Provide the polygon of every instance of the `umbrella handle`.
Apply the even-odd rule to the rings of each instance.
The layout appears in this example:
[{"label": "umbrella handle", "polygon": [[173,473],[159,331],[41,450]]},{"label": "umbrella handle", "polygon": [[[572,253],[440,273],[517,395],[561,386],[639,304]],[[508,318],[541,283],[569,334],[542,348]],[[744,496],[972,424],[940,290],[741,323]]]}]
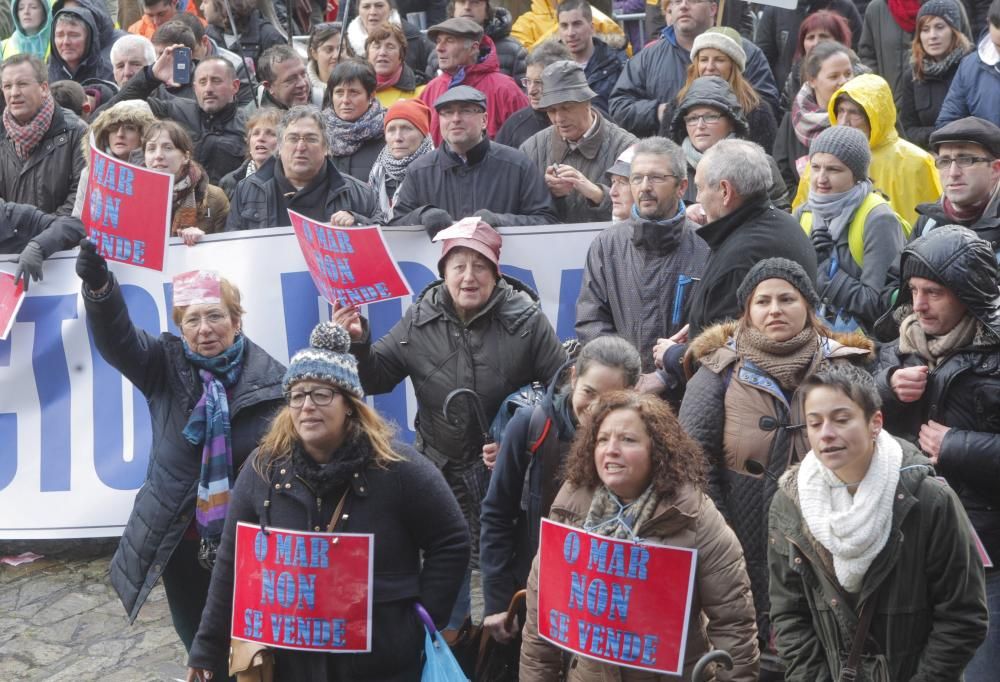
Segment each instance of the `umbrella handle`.
[{"label": "umbrella handle", "polygon": [[437,630],[433,622],[433,621],[423,605],[418,602],[414,602],[414,608],[419,618],[433,638]]},{"label": "umbrella handle", "polygon": [[724,669],[730,670],[734,667],[734,662],[731,655],[726,650],[717,649],[707,653],[700,658],[695,665],[692,672],[692,682],[700,682],[703,678],[704,668],[711,663],[718,663],[722,665]]}]

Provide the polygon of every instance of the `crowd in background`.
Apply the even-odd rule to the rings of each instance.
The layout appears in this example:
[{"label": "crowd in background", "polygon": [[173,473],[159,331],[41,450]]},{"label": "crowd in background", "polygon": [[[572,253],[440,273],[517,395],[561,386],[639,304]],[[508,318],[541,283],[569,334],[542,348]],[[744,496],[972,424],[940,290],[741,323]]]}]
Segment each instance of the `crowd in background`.
[{"label": "crowd in background", "polygon": [[[381,534],[395,549],[376,558],[376,653],[338,660],[286,654],[281,665],[295,679],[410,679],[419,674],[420,638],[401,615],[419,598],[456,645],[471,630],[470,569],[482,571],[487,636],[522,641],[521,678],[555,681],[566,662],[538,633],[538,522],[548,516],[598,534],[697,547],[700,554],[685,671],[711,648],[727,649],[737,664],[716,679],[820,680],[858,669],[865,679],[994,679],[1000,667],[1000,572],[984,568],[969,529],[991,558],[1000,554],[1000,0],[800,0],[796,9],[711,0],[615,1],[616,13],[646,13],[644,26],[624,25],[582,0],[537,0],[519,17],[487,0],[359,0],[351,16],[328,22],[325,2],[229,0],[0,0],[0,252],[17,255],[16,274],[27,286],[41,278],[48,255],[77,246],[88,321],[101,354],[147,395],[155,423],[153,464],[112,566],[111,579],[132,619],[161,577],[178,633],[190,653],[191,679],[224,669],[232,582],[232,533],[236,520]],[[90,141],[110,157],[173,175],[172,234],[194,249],[206,234],[289,225],[289,210],[335,226],[420,225],[442,248],[438,281],[416,297],[400,323],[378,340],[357,308],[339,304],[287,370],[242,335],[240,293],[226,281],[219,300],[173,308],[184,337],[150,338],[133,326],[116,280],[83,229]],[[530,287],[503,272],[501,227],[607,222],[588,250],[574,324],[580,348],[561,345]],[[415,387],[418,414],[414,447],[399,445],[363,396],[390,391],[408,377]],[[471,389],[491,419],[512,393],[536,381],[545,396],[518,411],[494,444],[485,443],[473,407],[448,403],[453,388]],[[578,656],[569,663],[569,679],[595,679],[605,665]],[[526,586],[528,615],[511,625],[507,603]],[[406,508],[421,509],[422,524],[408,521]],[[422,488],[446,500],[431,506]]]}]

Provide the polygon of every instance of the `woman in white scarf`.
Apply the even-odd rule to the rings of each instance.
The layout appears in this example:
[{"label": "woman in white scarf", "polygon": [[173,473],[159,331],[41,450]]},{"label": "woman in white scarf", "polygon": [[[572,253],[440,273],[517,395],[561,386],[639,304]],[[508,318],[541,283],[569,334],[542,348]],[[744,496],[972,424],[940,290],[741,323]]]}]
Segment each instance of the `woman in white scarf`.
[{"label": "woman in white scarf", "polygon": [[858,651],[858,679],[887,682],[891,680],[957,680],[985,636],[987,622],[983,570],[964,511],[954,493],[935,475],[927,459],[912,446],[884,431],[880,399],[873,377],[854,365],[840,365],[819,371],[804,382],[807,435],[812,449],[798,466],[784,475],[769,514],[769,549],[771,616],[778,651],[786,667],[786,680],[842,680],[860,620],[870,610],[871,620],[864,646]]}]

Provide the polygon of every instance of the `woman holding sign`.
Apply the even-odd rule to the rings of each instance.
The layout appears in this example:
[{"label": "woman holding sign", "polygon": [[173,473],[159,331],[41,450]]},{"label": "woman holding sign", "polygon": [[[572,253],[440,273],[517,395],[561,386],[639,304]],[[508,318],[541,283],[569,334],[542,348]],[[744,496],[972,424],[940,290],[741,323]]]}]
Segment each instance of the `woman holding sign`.
[{"label": "woman holding sign", "polygon": [[245,336],[242,330],[244,312],[238,288],[214,272],[196,271],[176,277],[173,284],[173,319],[182,336],[166,332],[155,337],[132,323],[122,289],[91,241],[83,240],[77,262],[88,326],[101,356],[145,395],[152,423],[152,440],[147,477],[138,494],[122,538],[111,563],[110,580],[133,622],[157,581],[162,577],[174,626],[186,648],[191,647],[207,597],[210,575],[234,476],[266,430],[270,418],[280,407],[283,366]]},{"label": "woman holding sign", "polygon": [[[419,600],[440,628],[445,624],[463,578],[469,555],[469,536],[461,512],[441,474],[421,454],[393,439],[391,427],[366,403],[347,331],[327,321],[314,328],[309,347],[294,355],[282,383],[287,403],[237,479],[207,603],[189,661],[189,680],[199,679],[229,652],[231,635],[276,645],[274,680],[358,682],[415,682],[420,679],[424,632],[412,605]],[[373,534],[373,582],[360,585],[373,602],[371,620],[337,626],[339,608],[358,599],[356,589],[323,593],[324,575],[339,567],[337,541],[324,534],[313,535],[300,551],[282,552],[282,530]],[[250,589],[253,608],[241,610],[237,623],[231,623],[235,582],[237,603],[243,603],[242,589],[250,576],[234,572],[237,551],[278,574],[279,593]],[[339,643],[337,632],[351,633],[356,625],[368,626],[370,653],[337,653],[337,649],[352,649],[347,633]],[[245,548],[235,543],[239,521],[271,534],[260,535]],[[278,607],[295,603],[294,617],[289,617]]]},{"label": "woman holding sign", "polygon": [[769,529],[770,602],[778,652],[785,664],[787,681],[855,679],[848,669],[864,680],[958,680],[988,631],[983,569],[962,504],[943,480],[936,478],[927,458],[908,442],[894,437],[883,428],[880,396],[873,377],[850,364],[821,369],[804,382],[806,428],[811,449],[799,465],[783,475],[770,510]]},{"label": "woman holding sign", "polygon": [[[697,443],[684,433],[669,407],[656,397],[629,392],[614,392],[603,395],[591,408],[590,419],[582,425],[566,464],[566,481],[552,505],[549,519],[588,532],[587,538],[604,537],[630,541],[637,547],[663,545],[697,550],[690,609],[687,615],[686,647],[680,655],[685,681],[699,658],[712,648],[728,651],[736,664],[730,672],[717,671],[717,680],[757,682],[758,647],[750,585],[738,540],[704,491],[703,459]],[[585,592],[586,608],[561,605],[574,620],[564,630],[565,640],[554,633],[553,613],[539,614],[540,576],[570,584],[581,577],[562,562],[544,566],[536,556],[528,581],[527,620],[524,630],[520,668],[521,682],[549,682],[558,680],[564,654],[546,640],[562,639],[573,653],[566,680],[666,680],[669,676],[650,674],[668,667],[656,651],[666,654],[671,646],[663,639],[652,646],[646,632],[630,632],[629,608],[637,610],[637,602],[656,603],[661,610],[687,597],[688,584],[675,584],[647,574],[644,565],[619,564],[593,552],[576,564],[597,568],[603,577],[591,581]],[[628,593],[609,586],[616,578],[641,576],[646,585],[628,584]],[[596,611],[607,613],[608,594],[612,594],[609,626],[599,626]],[[624,652],[622,642],[637,635],[642,643],[641,655],[637,645]],[[678,647],[684,625],[680,622],[671,641]],[[584,643],[578,633],[595,632],[602,633]],[[671,599],[657,596],[670,583]],[[628,596],[614,609],[616,594]]]}]

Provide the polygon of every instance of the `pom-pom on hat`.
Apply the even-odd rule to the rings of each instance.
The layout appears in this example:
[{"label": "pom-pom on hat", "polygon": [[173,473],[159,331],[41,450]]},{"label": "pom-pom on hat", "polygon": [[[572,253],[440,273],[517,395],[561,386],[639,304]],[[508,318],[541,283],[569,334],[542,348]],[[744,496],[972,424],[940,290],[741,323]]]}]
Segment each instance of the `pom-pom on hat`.
[{"label": "pom-pom on hat", "polygon": [[358,373],[356,358],[350,354],[351,339],[347,329],[329,320],[316,326],[310,336],[309,347],[298,352],[292,357],[282,383],[283,391],[287,393],[296,382],[310,380],[325,382],[360,399],[365,397]]}]

